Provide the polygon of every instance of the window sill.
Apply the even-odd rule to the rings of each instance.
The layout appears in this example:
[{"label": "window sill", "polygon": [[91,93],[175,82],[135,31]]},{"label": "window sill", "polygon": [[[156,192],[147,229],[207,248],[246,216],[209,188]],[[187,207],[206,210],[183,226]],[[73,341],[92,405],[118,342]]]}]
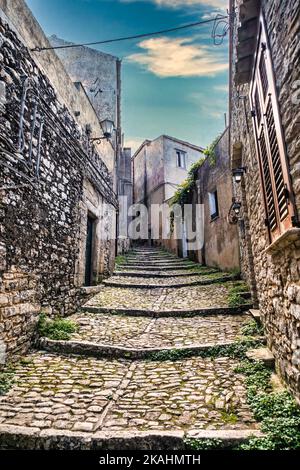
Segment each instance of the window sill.
[{"label": "window sill", "polygon": [[270,255],[274,255],[281,251],[283,249],[294,243],[295,241],[300,240],[300,228],[292,228],[290,229],[289,229],[281,235],[264,250],[264,253]]},{"label": "window sill", "polygon": [[212,219],[210,221],[211,223],[219,219],[219,215],[216,215],[210,218]]}]

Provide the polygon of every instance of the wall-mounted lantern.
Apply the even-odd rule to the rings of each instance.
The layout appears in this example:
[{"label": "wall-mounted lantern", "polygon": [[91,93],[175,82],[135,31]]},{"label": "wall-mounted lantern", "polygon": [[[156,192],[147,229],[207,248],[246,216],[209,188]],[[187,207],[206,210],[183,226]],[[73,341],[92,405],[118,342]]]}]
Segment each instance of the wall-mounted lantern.
[{"label": "wall-mounted lantern", "polygon": [[236,168],[232,170],[232,172],[234,179],[235,183],[240,183],[244,174],[245,172],[246,174],[247,168],[245,167],[239,167],[241,168]]},{"label": "wall-mounted lantern", "polygon": [[240,218],[240,215],[242,206],[241,202],[237,201],[235,198],[233,198],[231,207],[230,207],[228,215],[228,222],[233,225],[235,225],[239,222]]},{"label": "wall-mounted lantern", "polygon": [[91,142],[95,142],[100,143],[102,139],[103,141],[104,139],[108,140],[112,137],[113,131],[114,133],[115,127],[114,122],[108,119],[104,119],[100,124],[103,132],[103,136],[89,139]]},{"label": "wall-mounted lantern", "polygon": [[235,201],[232,206],[232,209],[237,217],[240,215],[241,209],[242,204],[240,202],[236,201]]}]

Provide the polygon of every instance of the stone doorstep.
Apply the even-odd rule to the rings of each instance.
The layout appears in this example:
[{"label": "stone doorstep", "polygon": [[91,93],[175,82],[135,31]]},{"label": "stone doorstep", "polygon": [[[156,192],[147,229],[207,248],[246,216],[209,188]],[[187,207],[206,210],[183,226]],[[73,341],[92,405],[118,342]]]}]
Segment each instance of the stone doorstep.
[{"label": "stone doorstep", "polygon": [[275,368],[275,360],[274,356],[270,350],[266,347],[263,348],[251,349],[246,352],[246,354],[247,358],[251,360],[263,362],[265,366],[271,368]]},{"label": "stone doorstep", "polygon": [[99,293],[100,293],[103,288],[103,284],[98,284],[100,285],[90,286],[84,286],[80,287],[80,293],[85,296],[89,296],[98,294]]},{"label": "stone doorstep", "polygon": [[238,280],[238,276],[224,276],[219,278],[208,279],[193,281],[189,283],[167,284],[134,284],[124,283],[108,280],[103,282],[104,285],[108,287],[125,288],[143,289],[172,288],[178,288],[202,285],[208,285],[230,281]]},{"label": "stone doorstep", "polygon": [[189,431],[122,431],[106,432],[98,431],[94,433],[51,429],[43,430],[35,428],[0,424],[0,448],[18,449],[51,450],[133,450],[187,450],[184,439],[197,439],[201,440],[214,439],[218,439],[222,441],[224,448],[229,448],[246,441],[251,437],[261,437],[263,434],[258,429],[224,430],[202,430],[192,429]]},{"label": "stone doorstep", "polygon": [[256,309],[250,309],[249,312],[255,321],[257,321],[257,323],[261,324],[261,314],[260,310]]},{"label": "stone doorstep", "polygon": [[[94,343],[86,341],[65,341],[53,340],[46,338],[42,338],[37,342],[37,346],[42,350],[53,353],[66,354],[73,354],[98,358],[123,359],[133,360],[150,359],[152,354],[161,353],[167,353],[172,351],[189,352],[193,352],[196,357],[198,352],[210,350],[217,346],[220,347],[224,347],[236,344],[236,341],[228,341],[217,343],[207,343],[190,346],[174,347],[138,348],[129,348],[99,343]],[[260,337],[257,341],[261,341]],[[183,355],[183,361],[185,358]]]},{"label": "stone doorstep", "polygon": [[155,318],[180,317],[182,318],[187,317],[199,316],[214,315],[235,315],[243,313],[248,311],[252,306],[252,304],[245,304],[238,307],[214,307],[202,309],[163,311],[137,309],[123,308],[114,308],[100,307],[86,304],[81,307],[79,311],[83,312],[101,314],[139,316]]}]

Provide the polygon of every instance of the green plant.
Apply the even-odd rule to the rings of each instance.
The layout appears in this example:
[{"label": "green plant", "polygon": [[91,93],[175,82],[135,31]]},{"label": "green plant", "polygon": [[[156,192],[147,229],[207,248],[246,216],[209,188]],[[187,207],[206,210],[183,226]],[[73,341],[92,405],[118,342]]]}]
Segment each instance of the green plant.
[{"label": "green plant", "polygon": [[52,320],[47,318],[46,314],[42,313],[39,318],[38,325],[37,324],[38,331],[40,336],[48,338],[54,340],[69,340],[72,334],[77,331],[77,326],[75,322],[65,319],[60,318],[58,317]]},{"label": "green plant", "polygon": [[204,150],[204,154],[208,160],[210,164],[210,165],[214,166],[216,163],[216,157],[217,159],[216,152],[216,146],[220,139],[220,136],[219,136],[214,139],[214,141]]},{"label": "green plant", "polygon": [[115,259],[115,264],[118,266],[126,263],[127,261],[127,257],[123,255],[118,255]]},{"label": "green plant", "polygon": [[174,195],[170,201],[170,206],[177,204],[182,206],[190,201],[190,197],[192,189],[194,188],[195,182],[199,168],[201,167],[205,159],[201,158],[191,166],[188,172],[188,176],[179,186]]},{"label": "green plant", "polygon": [[232,411],[222,411],[221,413],[221,417],[222,421],[226,424],[233,424],[237,423],[238,419],[238,416]]},{"label": "green plant", "polygon": [[256,322],[254,319],[251,320],[241,328],[241,334],[244,336],[253,336],[262,335],[264,334],[263,327]]},{"label": "green plant", "polygon": [[300,450],[300,408],[294,399],[288,391],[277,392],[273,392],[270,384],[271,370],[267,368],[260,362],[244,361],[235,371],[245,374],[246,378],[245,382],[247,389],[247,400],[251,408],[256,419],[261,422],[261,431],[266,435],[260,438],[253,437],[246,443],[239,446],[239,450]]},{"label": "green plant", "polygon": [[12,386],[14,382],[14,370],[10,367],[6,367],[5,369],[0,371],[0,396],[3,395],[9,391],[9,390]]},{"label": "green plant", "polygon": [[205,349],[196,350],[192,349],[177,349],[167,350],[149,354],[148,357],[149,360],[160,361],[175,361],[190,357],[214,358],[227,356],[227,357],[244,359],[246,353],[249,348],[254,348],[259,347],[262,345],[261,341],[253,340],[247,340],[225,345],[219,345],[215,346]]},{"label": "green plant", "polygon": [[211,450],[220,449],[223,445],[223,444],[222,440],[218,439],[203,439],[185,438],[184,442],[187,448],[188,449],[196,451],[207,450]]},{"label": "green plant", "polygon": [[228,296],[228,303],[229,307],[237,307],[246,304],[247,302],[243,295],[249,291],[249,289],[247,285],[243,282],[239,282],[229,289]]}]

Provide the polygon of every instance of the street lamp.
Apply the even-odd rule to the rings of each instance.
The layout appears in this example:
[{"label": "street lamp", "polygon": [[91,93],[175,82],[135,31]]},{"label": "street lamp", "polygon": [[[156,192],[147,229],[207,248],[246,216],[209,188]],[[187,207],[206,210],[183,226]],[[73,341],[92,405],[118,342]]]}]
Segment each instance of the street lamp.
[{"label": "street lamp", "polygon": [[247,168],[245,167],[239,167],[241,168],[236,168],[232,170],[232,172],[234,179],[235,183],[240,183],[242,179],[242,177],[247,170]]},{"label": "street lamp", "polygon": [[106,119],[101,122],[100,123],[103,132],[103,136],[89,139],[91,142],[95,142],[100,143],[102,139],[103,141],[104,139],[109,140],[112,136],[113,132],[115,128],[114,122],[108,119]]},{"label": "street lamp", "polygon": [[236,201],[235,201],[232,206],[232,210],[235,212],[236,216],[239,216],[241,209],[241,203]]}]

